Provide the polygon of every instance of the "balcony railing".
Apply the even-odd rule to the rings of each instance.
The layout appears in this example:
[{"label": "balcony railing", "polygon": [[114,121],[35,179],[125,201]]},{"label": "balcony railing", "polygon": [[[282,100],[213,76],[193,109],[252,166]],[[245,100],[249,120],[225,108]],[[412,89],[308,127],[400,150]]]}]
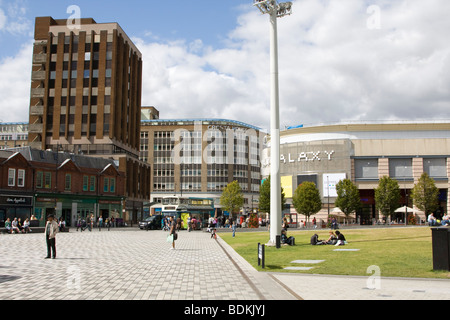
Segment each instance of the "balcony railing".
[{"label": "balcony railing", "polygon": [[45,94],[45,89],[43,88],[34,88],[32,89],[31,90],[31,98],[44,98]]},{"label": "balcony railing", "polygon": [[42,64],[46,63],[47,59],[47,54],[34,54],[33,57],[33,64]]}]

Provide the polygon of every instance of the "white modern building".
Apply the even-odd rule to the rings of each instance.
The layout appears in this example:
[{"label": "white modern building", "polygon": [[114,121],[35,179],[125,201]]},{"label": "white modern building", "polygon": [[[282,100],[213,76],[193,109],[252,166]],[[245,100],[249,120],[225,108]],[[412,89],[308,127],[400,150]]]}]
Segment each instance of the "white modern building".
[{"label": "white modern building", "polygon": [[[355,223],[370,224],[382,218],[375,209],[374,190],[378,185],[379,179],[385,175],[398,180],[402,196],[402,205],[414,206],[410,196],[411,190],[423,172],[427,172],[434,180],[440,191],[439,199],[440,209],[435,213],[438,217],[449,210],[450,140],[450,120],[440,121],[397,121],[333,123],[303,126],[281,131],[281,143],[280,160],[281,182],[286,194],[288,204],[292,204],[292,195],[296,187],[305,181],[313,181],[321,191],[323,207],[321,211],[315,216],[317,220],[327,220],[328,213],[333,211],[336,197],[335,184],[340,180],[346,178],[351,179],[359,189],[363,207],[353,218]],[[296,224],[306,218],[297,214],[291,205],[283,212],[290,217],[291,223]],[[269,158],[262,158],[262,177],[268,177]],[[404,223],[405,215],[399,214],[390,218],[395,221]],[[423,222],[426,218],[424,214],[418,213],[417,217]]]}]

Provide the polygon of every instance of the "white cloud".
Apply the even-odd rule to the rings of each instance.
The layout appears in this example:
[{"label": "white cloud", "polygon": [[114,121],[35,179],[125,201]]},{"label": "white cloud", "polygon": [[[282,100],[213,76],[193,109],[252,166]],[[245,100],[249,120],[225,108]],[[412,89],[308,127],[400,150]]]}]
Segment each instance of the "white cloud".
[{"label": "white cloud", "polygon": [[0,31],[4,31],[9,33],[13,35],[32,35],[32,27],[33,23],[26,17],[27,12],[26,3],[22,0],[15,0],[13,1],[9,1],[4,5],[1,1],[0,4],[4,9],[0,8]]},{"label": "white cloud", "polygon": [[[322,0],[294,0],[293,15],[278,20],[279,34],[279,61],[281,126],[333,121],[362,120],[450,118],[450,44],[448,40],[450,1],[446,0],[348,0],[344,1]],[[224,118],[238,120],[269,129],[270,98],[269,49],[269,18],[250,6],[242,11],[235,28],[229,32],[221,48],[212,48],[199,39],[190,43],[184,41],[166,42],[151,36],[134,40],[143,54],[144,64],[142,105],[152,105],[159,109],[162,118]],[[0,63],[0,75],[17,72],[15,84],[0,78],[0,107],[4,110],[3,119],[18,118],[17,112],[10,112],[11,107],[27,110],[30,81],[29,65],[31,60],[31,49],[23,49],[12,61],[11,70],[7,68],[5,60]],[[380,28],[368,28],[368,19],[374,17],[366,11],[370,5],[378,6],[380,15]],[[5,93],[16,99],[4,100]]]},{"label": "white cloud", "polygon": [[32,44],[24,45],[16,56],[7,58],[0,61],[0,109],[1,111],[0,120],[4,122],[25,122],[29,121],[29,107],[30,99],[31,77],[31,70]]},{"label": "white cloud", "polygon": [[[443,0],[422,1],[418,0],[374,1],[370,3],[358,0],[334,1],[303,0],[294,2],[294,15],[278,20],[279,36],[280,87],[281,119],[282,125],[347,120],[419,119],[428,118],[450,118],[448,111],[450,106],[450,45],[447,34],[450,29],[450,21],[446,16],[450,9],[450,2]],[[199,48],[199,42],[195,43],[195,51],[189,51],[190,44],[183,43],[161,44],[138,43],[144,54],[145,63],[143,103],[155,106],[160,109],[162,117],[227,117],[269,128],[269,26],[268,17],[249,10],[239,17],[237,28],[229,33],[225,49]],[[373,17],[366,11],[372,3],[380,9],[380,29],[368,28],[368,19]]]},{"label": "white cloud", "polygon": [[7,18],[3,10],[0,7],[0,30],[3,30],[7,22]]}]

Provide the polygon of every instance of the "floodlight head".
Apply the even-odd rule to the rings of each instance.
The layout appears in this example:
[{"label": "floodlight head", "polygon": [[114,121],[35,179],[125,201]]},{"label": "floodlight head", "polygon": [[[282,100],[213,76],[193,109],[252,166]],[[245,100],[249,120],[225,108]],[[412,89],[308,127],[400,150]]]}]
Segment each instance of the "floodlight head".
[{"label": "floodlight head", "polygon": [[254,0],[254,6],[258,7],[260,11],[264,14],[271,14],[276,13],[277,17],[284,17],[284,16],[292,14],[292,2],[286,2],[278,4],[276,0]]}]

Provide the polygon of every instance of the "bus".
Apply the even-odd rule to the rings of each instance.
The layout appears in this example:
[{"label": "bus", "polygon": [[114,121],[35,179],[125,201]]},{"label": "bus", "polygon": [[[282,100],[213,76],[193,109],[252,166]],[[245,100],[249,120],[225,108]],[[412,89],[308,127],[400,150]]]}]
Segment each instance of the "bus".
[{"label": "bus", "polygon": [[206,227],[208,220],[211,216],[215,216],[214,199],[210,198],[185,197],[173,196],[167,196],[162,199],[162,213],[163,217],[168,217],[172,216],[176,219],[180,218],[183,222],[182,227],[183,229],[187,229],[187,217],[195,218],[199,222],[198,224],[199,228]]}]

